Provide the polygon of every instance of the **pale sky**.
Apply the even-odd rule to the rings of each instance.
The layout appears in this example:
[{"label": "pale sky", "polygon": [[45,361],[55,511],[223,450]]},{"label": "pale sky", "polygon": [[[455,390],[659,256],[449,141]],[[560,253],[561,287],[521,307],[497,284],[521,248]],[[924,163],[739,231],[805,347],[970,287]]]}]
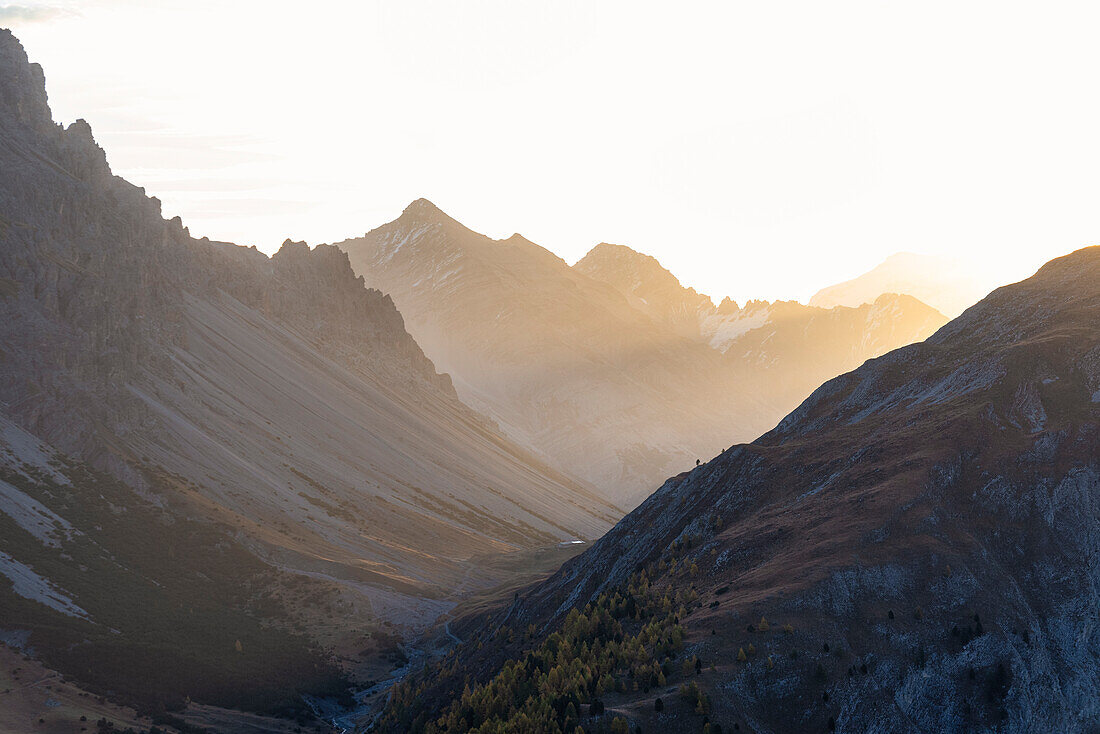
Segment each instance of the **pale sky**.
[{"label": "pale sky", "polygon": [[179,2],[27,0],[0,8],[0,26],[11,27],[44,71],[56,119],[87,118],[116,172],[163,200],[166,216],[181,215],[193,233],[273,250],[286,237],[320,243],[357,235],[396,217],[408,202],[423,195],[478,232],[501,238],[519,232],[573,262],[600,240],[624,244],[656,256],[686,284],[714,296],[808,299],[819,287],[855,276],[900,250],[967,258],[991,284],[1025,277],[1045,260],[1100,241],[1100,18],[1092,3],[932,2],[679,3],[603,2],[245,2],[198,0]]}]

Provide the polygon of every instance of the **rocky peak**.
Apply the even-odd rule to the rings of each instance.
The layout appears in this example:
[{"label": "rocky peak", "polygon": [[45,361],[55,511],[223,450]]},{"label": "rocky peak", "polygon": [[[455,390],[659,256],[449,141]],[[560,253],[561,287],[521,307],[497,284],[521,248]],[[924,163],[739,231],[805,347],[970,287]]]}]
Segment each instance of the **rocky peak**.
[{"label": "rocky peak", "polygon": [[362,280],[353,273],[347,254],[332,245],[320,245],[311,249],[306,242],[287,239],[273,256],[271,260],[277,274],[286,275],[308,279],[322,278],[334,284],[341,282],[347,285],[360,284]]},{"label": "rocky peak", "polygon": [[575,269],[597,279],[606,281],[623,291],[648,299],[648,295],[659,295],[681,299],[686,298],[701,303],[704,299],[709,302],[709,298],[697,293],[693,288],[685,288],[673,274],[661,265],[656,258],[636,251],[629,247],[604,242],[597,245],[583,258],[574,265]]},{"label": "rocky peak", "polygon": [[433,203],[425,198],[418,198],[409,204],[403,211],[399,221],[429,223],[441,223],[453,221],[453,219]]},{"label": "rocky peak", "polygon": [[603,242],[594,247],[574,266],[583,272],[614,269],[624,276],[631,275],[637,278],[645,278],[651,281],[656,281],[664,285],[670,285],[674,282],[676,287],[680,286],[680,282],[653,257],[636,251],[626,246]]},{"label": "rocky peak", "polygon": [[501,242],[505,244],[513,246],[520,246],[524,247],[531,246],[538,246],[530,240],[518,233],[514,233],[509,237]]},{"label": "rocky peak", "polygon": [[[88,182],[98,179],[105,182],[113,176],[104,151],[95,140],[91,127],[84,119],[77,119],[62,131],[60,157],[66,169],[76,177]],[[158,214],[160,209],[160,200],[152,199],[156,204]]]},{"label": "rocky peak", "polygon": [[761,309],[770,307],[773,304],[765,299],[750,299],[745,303],[744,309],[751,310]]},{"label": "rocky peak", "polygon": [[727,296],[722,299],[717,311],[719,315],[733,315],[739,312],[740,308],[737,303]]},{"label": "rocky peak", "polygon": [[709,297],[685,286],[654,257],[640,253],[626,246],[604,243],[600,243],[574,265],[574,269],[588,276],[611,285],[653,318],[669,326],[682,335],[691,338],[699,337],[700,319],[714,312],[714,306]]},{"label": "rocky peak", "polygon": [[308,245],[305,241],[294,241],[288,238],[281,245],[279,249],[273,256],[273,258],[301,258],[308,255],[310,249]]},{"label": "rocky peak", "polygon": [[45,90],[45,76],[40,65],[30,62],[22,45],[9,30],[0,28],[0,123],[7,124],[6,117],[11,116],[20,124],[41,133],[55,129]]},{"label": "rocky peak", "polygon": [[21,143],[14,148],[25,157],[27,146],[36,146],[66,173],[82,181],[106,185],[111,174],[104,152],[96,143],[90,126],[85,119],[78,119],[65,128],[53,121],[45,87],[45,77],[40,65],[30,62],[20,42],[7,29],[0,29],[0,129]]}]

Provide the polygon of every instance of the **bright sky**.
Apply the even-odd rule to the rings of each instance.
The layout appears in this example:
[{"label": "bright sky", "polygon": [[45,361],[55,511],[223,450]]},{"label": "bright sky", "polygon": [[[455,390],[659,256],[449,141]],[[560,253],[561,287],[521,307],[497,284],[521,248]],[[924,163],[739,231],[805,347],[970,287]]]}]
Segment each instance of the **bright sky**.
[{"label": "bright sky", "polygon": [[163,200],[167,216],[181,214],[193,233],[273,250],[286,237],[318,243],[360,234],[397,216],[408,202],[423,195],[474,229],[499,238],[517,231],[573,262],[600,240],[624,244],[656,256],[686,284],[714,296],[808,299],[819,287],[857,275],[901,250],[966,257],[992,282],[1022,278],[1047,259],[1100,240],[1100,14],[1091,3],[935,2],[676,3],[420,1],[364,2],[26,0],[0,8],[0,26],[10,26],[45,72],[55,118],[88,118],[116,171]]}]

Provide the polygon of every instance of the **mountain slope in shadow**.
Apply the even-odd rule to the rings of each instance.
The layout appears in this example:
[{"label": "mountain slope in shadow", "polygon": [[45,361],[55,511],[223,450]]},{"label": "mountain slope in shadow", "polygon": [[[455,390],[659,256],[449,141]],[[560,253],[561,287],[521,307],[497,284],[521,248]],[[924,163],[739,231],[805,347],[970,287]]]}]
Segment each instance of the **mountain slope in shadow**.
[{"label": "mountain slope in shadow", "polygon": [[[0,31],[0,409],[3,419],[87,472],[121,483],[113,506],[120,518],[149,519],[137,506],[154,508],[166,523],[194,523],[214,546],[226,542],[244,554],[254,572],[309,581],[319,604],[282,623],[313,619],[313,628],[333,628],[331,599],[339,599],[349,618],[342,635],[360,637],[355,625],[389,624],[391,632],[420,630],[454,605],[453,594],[497,585],[503,576],[482,562],[483,557],[534,551],[569,539],[596,539],[622,512],[505,438],[493,423],[466,406],[408,333],[390,297],[364,286],[340,250],[287,241],[272,258],[248,248],[192,237],[179,219],[164,220],[157,200],[113,174],[84,121],[62,127],[52,121],[42,74],[9,31]],[[90,537],[93,531],[65,513],[100,501],[95,483],[72,482],[64,500],[46,486],[30,499],[0,503],[0,520],[39,505]],[[41,575],[26,536],[0,536],[0,570],[18,589],[26,569]],[[42,627],[31,611],[50,612],[39,602],[4,620],[4,627]],[[108,616],[87,608],[91,624],[106,625]],[[139,584],[139,573],[102,583]]]}]

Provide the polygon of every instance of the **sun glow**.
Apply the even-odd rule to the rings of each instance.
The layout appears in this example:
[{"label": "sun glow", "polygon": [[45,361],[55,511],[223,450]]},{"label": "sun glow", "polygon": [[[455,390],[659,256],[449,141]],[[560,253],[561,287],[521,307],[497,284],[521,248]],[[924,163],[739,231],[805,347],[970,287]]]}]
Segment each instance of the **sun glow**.
[{"label": "sun glow", "polygon": [[498,238],[519,231],[573,263],[598,241],[620,242],[656,256],[686,283],[714,296],[806,299],[821,286],[854,276],[900,250],[964,257],[990,285],[1024,276],[1046,259],[1097,241],[1100,99],[1090,92],[1100,50],[1094,42],[1097,16],[1088,5],[1045,7],[1041,16],[1024,6],[984,3],[823,3],[642,5],[635,3],[407,3],[99,2],[38,2],[0,8],[0,25],[11,25],[44,71],[57,118],[87,117],[116,171],[164,200],[166,215],[181,214],[194,233],[273,250],[285,238],[334,242],[393,219],[410,200],[424,195],[467,224]]}]

